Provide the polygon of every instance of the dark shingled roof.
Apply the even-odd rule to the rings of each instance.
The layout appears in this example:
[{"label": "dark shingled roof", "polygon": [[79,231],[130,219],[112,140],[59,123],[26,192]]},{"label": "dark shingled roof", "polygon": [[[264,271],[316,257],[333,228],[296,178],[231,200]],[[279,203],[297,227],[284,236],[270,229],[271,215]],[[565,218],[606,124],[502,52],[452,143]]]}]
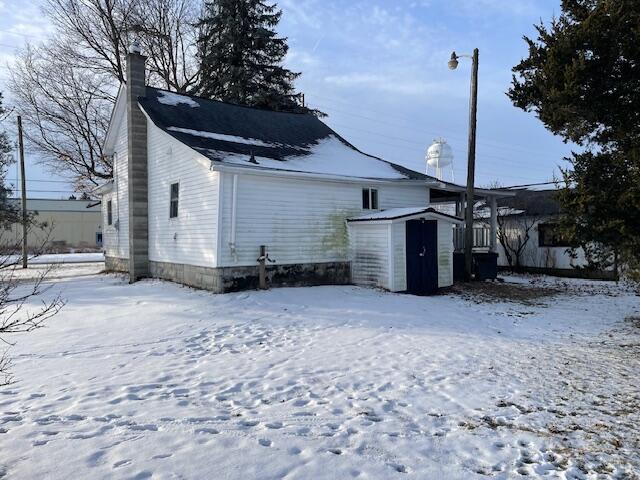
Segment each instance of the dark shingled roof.
[{"label": "dark shingled roof", "polygon": [[[227,154],[236,154],[266,158],[283,161],[288,158],[308,155],[311,147],[333,135],[348,148],[368,157],[373,161],[387,163],[401,175],[408,179],[426,180],[434,178],[361,152],[341,137],[325,124],[313,115],[272,111],[248,107],[191,96],[180,95],[147,86],[147,96],[139,98],[139,103],[154,124],[182,143],[190,147],[214,161],[223,161]],[[253,144],[195,135],[174,130],[175,128],[185,129],[256,140]]]},{"label": "dark shingled roof", "polygon": [[508,207],[517,210],[523,210],[529,215],[555,215],[561,213],[561,207],[559,202],[555,197],[557,190],[529,190],[524,189],[520,190],[515,190],[516,194],[514,197],[499,198],[498,203],[499,207]]}]

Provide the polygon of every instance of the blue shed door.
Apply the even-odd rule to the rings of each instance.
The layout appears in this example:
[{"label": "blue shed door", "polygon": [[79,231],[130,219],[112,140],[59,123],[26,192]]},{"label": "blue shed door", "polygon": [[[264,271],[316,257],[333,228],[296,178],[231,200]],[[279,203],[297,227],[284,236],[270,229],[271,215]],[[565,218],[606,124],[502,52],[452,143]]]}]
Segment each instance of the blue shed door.
[{"label": "blue shed door", "polygon": [[420,219],[422,220],[411,220],[406,222],[406,259],[407,291],[413,294],[422,295],[434,293],[438,287],[437,242],[437,221]]}]

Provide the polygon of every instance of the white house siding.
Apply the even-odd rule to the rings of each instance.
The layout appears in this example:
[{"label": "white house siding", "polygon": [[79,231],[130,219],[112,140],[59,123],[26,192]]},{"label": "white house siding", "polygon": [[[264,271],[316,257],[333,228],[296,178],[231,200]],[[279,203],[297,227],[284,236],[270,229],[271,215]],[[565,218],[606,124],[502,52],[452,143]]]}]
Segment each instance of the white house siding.
[{"label": "white house siding", "polygon": [[[210,267],[216,266],[219,173],[211,171],[203,157],[150,123],[148,130],[149,216],[149,259],[152,261]],[[170,186],[174,183],[179,183],[179,205],[177,218],[169,219],[170,201]]]},{"label": "white house siding", "polygon": [[[128,225],[128,191],[127,184],[128,172],[127,159],[128,155],[127,136],[127,123],[125,117],[120,125],[114,150],[114,183],[112,192],[103,196],[102,200],[103,232],[103,247],[107,256],[123,258],[128,258],[129,254]],[[107,225],[107,204],[108,200],[112,200],[112,211],[113,225]]]},{"label": "white house siding", "polygon": [[[574,260],[566,251],[568,247],[539,247],[538,226],[541,223],[554,223],[558,221],[552,217],[548,217],[536,222],[534,226],[530,231],[530,237],[521,255],[521,265],[527,267],[557,269],[566,269],[571,270],[578,266],[585,266],[587,263],[582,249],[580,247],[576,252],[577,256]],[[499,241],[497,241],[498,259],[498,265],[503,266],[509,266],[509,264],[503,248]],[[524,233],[523,229],[513,228],[507,230],[507,235],[515,237]],[[515,221],[513,225],[518,225]]]},{"label": "white house siding", "polygon": [[363,286],[390,288],[389,235],[391,224],[387,223],[355,223],[349,226],[349,231],[352,263],[351,264],[352,280],[354,284]]},{"label": "white house siding", "polygon": [[406,270],[406,222],[398,222],[392,224],[392,228],[393,250],[394,260],[393,264],[394,268],[394,272],[393,291],[405,291],[407,287]]},{"label": "white house siding", "polygon": [[428,188],[419,185],[359,184],[342,182],[249,174],[238,174],[237,191],[235,255],[230,247],[233,186],[233,174],[224,172],[222,186],[220,266],[256,265],[260,245],[267,245],[270,258],[281,264],[315,263],[349,261],[346,218],[362,214],[362,187],[378,188],[379,208],[384,209],[395,207],[428,205]]},{"label": "white house siding", "polygon": [[453,284],[453,252],[454,248],[453,241],[453,225],[449,222],[439,220],[437,224],[437,237],[438,251],[437,255],[438,259],[438,287],[440,288],[449,286]]}]

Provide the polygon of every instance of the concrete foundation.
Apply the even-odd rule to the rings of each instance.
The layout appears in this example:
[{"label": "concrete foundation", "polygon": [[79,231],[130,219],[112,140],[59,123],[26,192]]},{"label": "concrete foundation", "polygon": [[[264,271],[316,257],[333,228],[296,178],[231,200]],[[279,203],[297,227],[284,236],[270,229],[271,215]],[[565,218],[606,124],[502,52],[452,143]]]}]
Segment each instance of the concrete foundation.
[{"label": "concrete foundation", "polygon": [[108,272],[122,272],[127,273],[129,270],[129,258],[124,258],[105,256],[105,270]]},{"label": "concrete foundation", "polygon": [[[223,293],[254,289],[258,289],[259,275],[258,266],[230,267],[211,268],[180,264],[149,261],[149,276],[167,280],[197,288],[205,289],[217,293]],[[270,287],[328,285],[343,285],[351,283],[350,262],[329,262],[325,263],[294,264],[286,265],[267,265],[267,282]]]}]

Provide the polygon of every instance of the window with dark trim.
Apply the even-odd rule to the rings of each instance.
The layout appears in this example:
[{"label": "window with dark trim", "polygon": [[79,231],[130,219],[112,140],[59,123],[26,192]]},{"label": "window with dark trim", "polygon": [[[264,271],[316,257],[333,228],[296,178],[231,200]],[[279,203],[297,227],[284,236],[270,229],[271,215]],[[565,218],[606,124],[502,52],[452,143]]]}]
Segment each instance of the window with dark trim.
[{"label": "window with dark trim", "polygon": [[173,183],[170,187],[170,218],[174,218],[178,217],[179,193],[179,183]]},{"label": "window with dark trim", "polygon": [[538,245],[541,247],[568,247],[569,243],[565,240],[559,231],[558,225],[554,223],[548,223],[544,224],[538,224]]},{"label": "window with dark trim", "polygon": [[378,210],[378,190],[370,188],[364,188],[362,191],[362,208],[366,210]]},{"label": "window with dark trim", "polygon": [[112,205],[112,200],[108,200],[107,203],[107,225],[111,225],[113,224]]}]

